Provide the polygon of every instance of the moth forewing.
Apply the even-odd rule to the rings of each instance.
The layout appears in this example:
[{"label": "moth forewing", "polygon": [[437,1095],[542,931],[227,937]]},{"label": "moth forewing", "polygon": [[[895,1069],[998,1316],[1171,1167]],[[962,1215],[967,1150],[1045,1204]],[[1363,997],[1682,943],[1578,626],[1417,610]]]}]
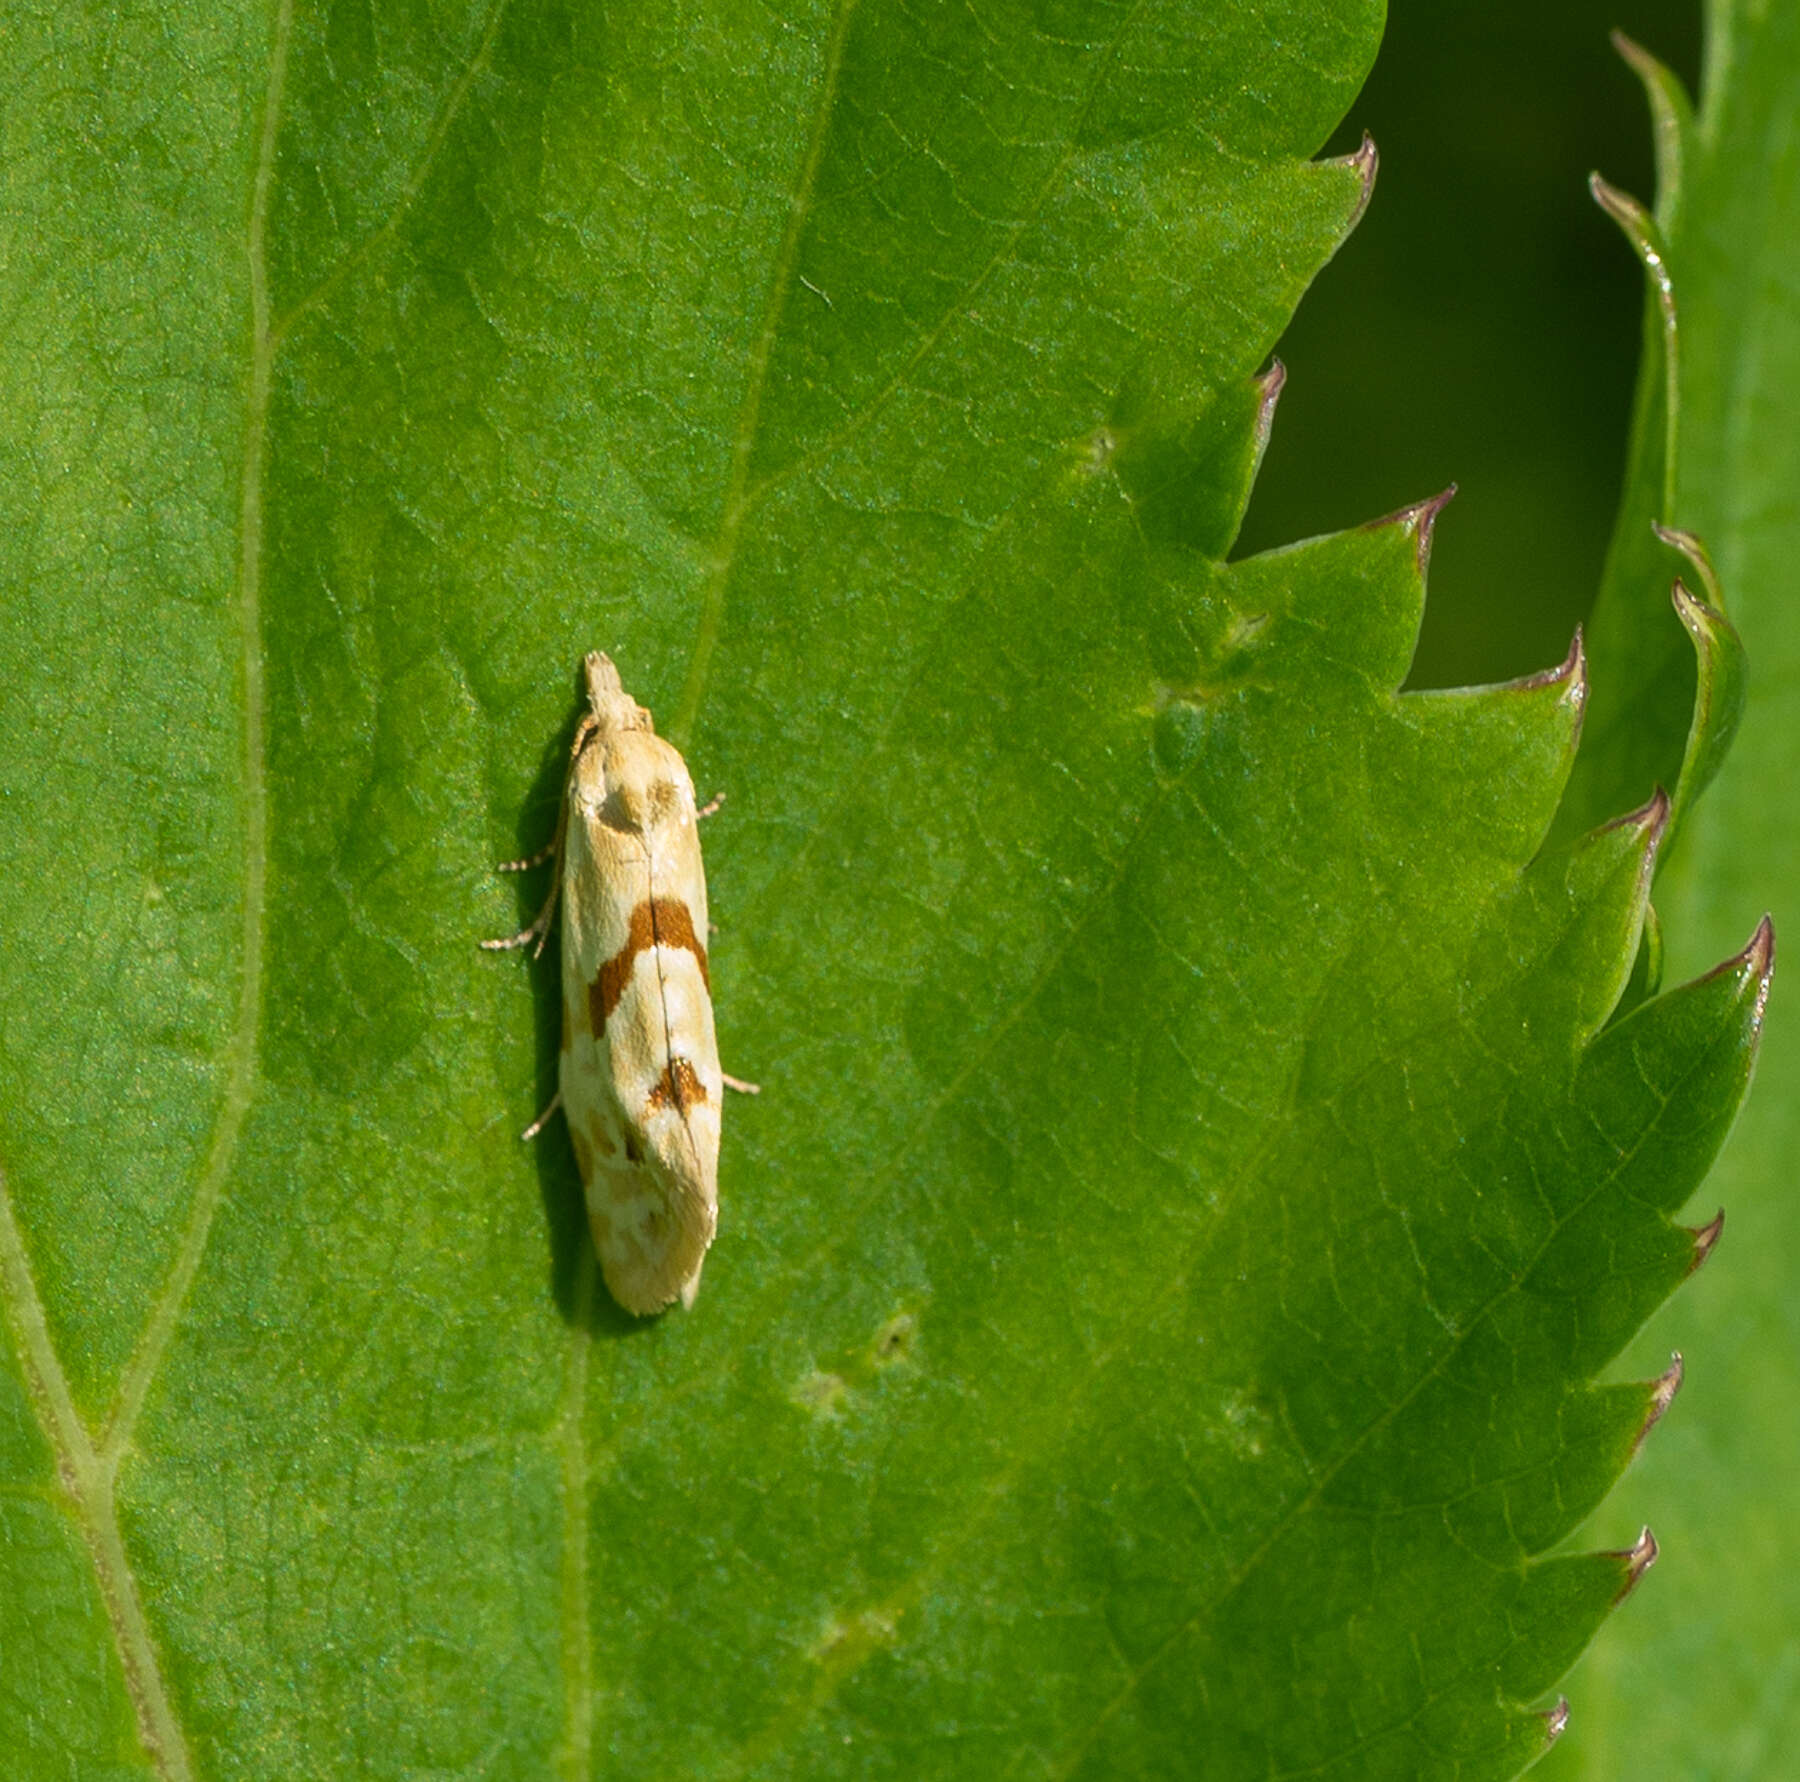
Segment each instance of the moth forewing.
[{"label": "moth forewing", "polygon": [[577,734],[565,791],[560,874],[564,1014],[559,1093],[584,1186],[593,1235],[608,1288],[623,1307],[638,1315],[659,1311],[677,1298],[691,1306],[717,1222],[717,1167],[723,1082],[715,1037],[706,949],[707,906],[693,785],[678,751],[655,734],[649,713],[625,695],[610,659],[596,651],[584,663],[591,710]]}]

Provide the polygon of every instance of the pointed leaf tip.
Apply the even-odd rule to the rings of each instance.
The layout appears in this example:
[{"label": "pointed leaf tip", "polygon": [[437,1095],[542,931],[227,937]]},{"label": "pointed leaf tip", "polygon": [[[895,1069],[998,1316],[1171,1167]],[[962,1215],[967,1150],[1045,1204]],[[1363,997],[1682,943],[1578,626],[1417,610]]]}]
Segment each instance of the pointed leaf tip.
[{"label": "pointed leaf tip", "polygon": [[1530,694],[1549,689],[1562,689],[1562,702],[1573,709],[1573,727],[1568,744],[1571,754],[1579,746],[1588,698],[1588,683],[1583,629],[1577,625],[1565,658],[1557,665],[1499,684],[1496,690],[1507,693]]},{"label": "pointed leaf tip", "polygon": [[1354,229],[1366,212],[1372,196],[1379,164],[1379,154],[1373,139],[1366,130],[1358,148],[1347,155],[1335,158],[1334,164],[1356,170],[1361,182],[1361,193],[1349,219],[1349,227]]},{"label": "pointed leaf tip", "polygon": [[1277,357],[1272,359],[1269,368],[1255,381],[1259,392],[1255,426],[1255,454],[1259,462],[1271,435],[1275,412],[1287,378],[1287,371],[1284,362]]},{"label": "pointed leaf tip", "polygon": [[1590,192],[1596,202],[1629,234],[1648,229],[1650,222],[1649,213],[1640,202],[1622,189],[1611,184],[1595,169],[1589,177]]},{"label": "pointed leaf tip", "polygon": [[1700,981],[1705,982],[1725,976],[1737,976],[1755,986],[1755,1004],[1752,1017],[1752,1032],[1759,1037],[1775,963],[1775,936],[1771,916],[1765,914],[1743,949],[1704,975]]},{"label": "pointed leaf tip", "polygon": [[1365,531],[1391,526],[1412,532],[1415,538],[1415,555],[1417,570],[1421,580],[1426,579],[1434,530],[1438,517],[1458,492],[1458,486],[1453,482],[1438,494],[1389,513],[1365,523]]},{"label": "pointed leaf tip", "polygon": [[1678,552],[1687,559],[1702,585],[1706,604],[1723,614],[1725,610],[1721,584],[1706,547],[1697,535],[1687,530],[1652,522],[1652,532],[1660,542]]},{"label": "pointed leaf tip", "polygon": [[1626,1576],[1614,1599],[1615,1606],[1631,1594],[1643,1576],[1659,1558],[1659,1547],[1651,1530],[1646,1524],[1631,1549],[1611,1551],[1607,1556],[1625,1562]]},{"label": "pointed leaf tip", "polygon": [[1570,1710],[1567,1698],[1559,1697],[1554,1706],[1543,1715],[1546,1726],[1545,1749],[1554,1744],[1562,1735],[1567,1725]]},{"label": "pointed leaf tip", "polygon": [[1684,1377],[1684,1362],[1679,1350],[1672,1353],[1671,1366],[1653,1381],[1648,1383],[1648,1400],[1646,1414],[1633,1443],[1634,1455],[1665,1414],[1679,1391]]},{"label": "pointed leaf tip", "polygon": [[1722,1208],[1704,1227],[1689,1228],[1693,1246],[1693,1254],[1687,1271],[1691,1275],[1705,1262],[1712,1252],[1724,1228],[1725,1214]]},{"label": "pointed leaf tip", "polygon": [[1595,200],[1621,228],[1655,285],[1666,326],[1674,323],[1676,310],[1673,280],[1669,270],[1661,232],[1652,214],[1639,200],[1608,182],[1597,171],[1590,174],[1590,191]]},{"label": "pointed leaf tip", "polygon": [[1663,66],[1653,55],[1621,29],[1615,28],[1609,32],[1609,40],[1615,51],[1640,78],[1649,79],[1664,72]]},{"label": "pointed leaf tip", "polygon": [[1457,486],[1453,481],[1437,495],[1421,503],[1413,510],[1417,536],[1416,554],[1419,574],[1422,580],[1427,576],[1432,541],[1438,517],[1454,498],[1457,493]]},{"label": "pointed leaf tip", "polygon": [[1771,916],[1765,913],[1744,952],[1743,959],[1763,980],[1763,995],[1766,1000],[1768,983],[1771,982],[1775,959],[1775,936]]},{"label": "pointed leaf tip", "polygon": [[1573,634],[1570,647],[1564,659],[1558,665],[1502,684],[1507,691],[1530,691],[1565,683],[1572,684],[1585,695],[1586,669],[1583,628],[1578,625]]},{"label": "pointed leaf tip", "polygon": [[1710,619],[1722,619],[1724,615],[1690,590],[1678,575],[1671,584],[1671,601],[1687,630],[1698,639],[1702,636]]},{"label": "pointed leaf tip", "polygon": [[1621,814],[1602,826],[1603,832],[1634,827],[1646,832],[1649,855],[1653,858],[1667,828],[1671,807],[1669,796],[1659,785],[1645,804],[1631,811]]},{"label": "pointed leaf tip", "polygon": [[1655,143],[1657,186],[1657,215],[1665,225],[1678,207],[1682,182],[1683,138],[1691,117],[1691,105],[1680,81],[1668,66],[1623,32],[1615,29],[1610,35],[1614,49],[1642,84],[1651,110]]}]

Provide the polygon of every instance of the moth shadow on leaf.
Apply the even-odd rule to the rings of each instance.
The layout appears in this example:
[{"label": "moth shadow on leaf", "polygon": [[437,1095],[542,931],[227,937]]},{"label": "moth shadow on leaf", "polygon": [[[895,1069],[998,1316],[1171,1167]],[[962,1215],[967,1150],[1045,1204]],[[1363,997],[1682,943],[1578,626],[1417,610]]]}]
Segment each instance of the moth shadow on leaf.
[{"label": "moth shadow on leaf", "polygon": [[[653,1328],[656,1320],[636,1319],[616,1304],[602,1283],[590,1233],[581,1181],[564,1120],[558,1113],[529,1143],[538,1174],[549,1253],[551,1290],[564,1322],[583,1322],[594,1336],[621,1337]],[[521,949],[530,978],[534,1017],[534,1109],[546,1107],[557,1090],[561,1039],[560,916],[537,958]],[[575,711],[546,745],[518,820],[515,858],[527,858],[541,851],[554,833],[580,713]],[[520,928],[534,921],[549,891],[555,864],[549,861],[516,875]]]}]

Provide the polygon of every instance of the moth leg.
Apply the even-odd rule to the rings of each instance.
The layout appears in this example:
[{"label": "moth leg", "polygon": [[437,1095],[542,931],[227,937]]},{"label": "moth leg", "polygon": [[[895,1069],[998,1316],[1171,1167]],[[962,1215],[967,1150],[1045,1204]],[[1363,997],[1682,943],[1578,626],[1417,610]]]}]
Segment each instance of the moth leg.
[{"label": "moth leg", "polygon": [[716,812],[726,800],[726,792],[720,791],[705,805],[696,810],[696,820],[703,820]]},{"label": "moth leg", "polygon": [[541,954],[554,914],[560,892],[561,876],[559,869],[553,878],[551,889],[541,909],[530,925],[512,936],[484,939],[478,943],[485,950],[511,950],[535,942],[533,958]]},{"label": "moth leg", "polygon": [[760,1085],[736,1078],[727,1073],[721,1072],[722,1080],[725,1086],[740,1093],[755,1095],[762,1093]]},{"label": "moth leg", "polygon": [[[551,843],[536,855],[517,861],[500,863],[499,871],[526,870],[550,859],[556,862],[545,902],[531,924],[513,936],[484,940],[479,943],[485,950],[511,950],[534,942],[533,958],[541,955],[555,912],[561,889],[561,863],[565,845],[568,819],[567,779],[560,804],[557,826]],[[590,715],[578,726],[571,750],[571,768],[597,727],[597,721]]]},{"label": "moth leg", "polygon": [[545,901],[531,924],[512,936],[481,940],[479,944],[485,950],[510,950],[535,942],[533,958],[541,954],[555,911],[561,888],[561,861],[566,833],[568,800],[564,797],[555,834],[549,846],[537,855],[518,861],[502,863],[497,870],[506,871],[525,870],[547,859],[555,859],[556,865]]},{"label": "moth leg", "polygon": [[521,1142],[529,1142],[537,1137],[554,1115],[559,1111],[562,1101],[562,1094],[559,1088],[543,1111],[520,1135]]}]

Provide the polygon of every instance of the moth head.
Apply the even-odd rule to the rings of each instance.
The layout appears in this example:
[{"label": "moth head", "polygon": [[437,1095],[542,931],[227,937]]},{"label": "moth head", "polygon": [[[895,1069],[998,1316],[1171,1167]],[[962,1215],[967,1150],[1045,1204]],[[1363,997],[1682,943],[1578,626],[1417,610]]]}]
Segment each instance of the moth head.
[{"label": "moth head", "polygon": [[612,660],[604,652],[592,651],[584,657],[584,674],[589,702],[595,718],[603,728],[622,731],[629,730],[654,731],[651,714],[624,692],[619,674]]}]

